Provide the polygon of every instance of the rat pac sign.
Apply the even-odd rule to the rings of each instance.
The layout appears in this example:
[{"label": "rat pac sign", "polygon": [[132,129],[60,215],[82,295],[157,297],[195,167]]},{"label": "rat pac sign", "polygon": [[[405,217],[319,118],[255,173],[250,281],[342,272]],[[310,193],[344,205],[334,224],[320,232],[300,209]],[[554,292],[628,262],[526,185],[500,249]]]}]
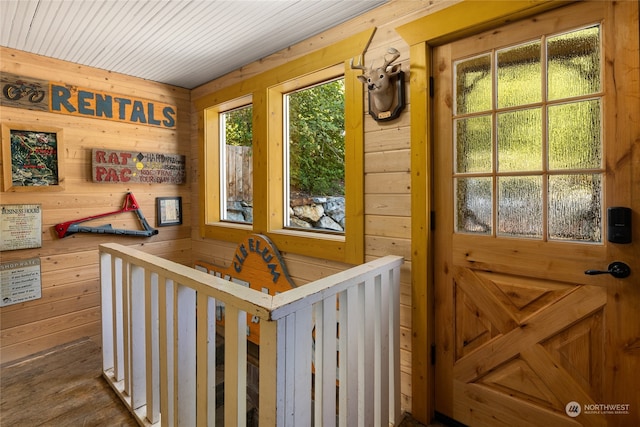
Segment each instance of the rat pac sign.
[{"label": "rat pac sign", "polygon": [[[286,267],[279,251],[267,237],[259,234],[254,234],[249,236],[237,246],[231,265],[226,268],[201,261],[195,262],[195,268],[224,279],[273,296],[296,287],[288,273]],[[251,342],[259,345],[259,318],[247,314],[247,338]],[[224,325],[224,307],[220,305],[216,307],[216,320],[218,325]]]},{"label": "rat pac sign", "polygon": [[92,181],[98,183],[139,183],[162,184],[183,184],[186,176],[185,155],[135,152],[119,150],[92,149]]}]

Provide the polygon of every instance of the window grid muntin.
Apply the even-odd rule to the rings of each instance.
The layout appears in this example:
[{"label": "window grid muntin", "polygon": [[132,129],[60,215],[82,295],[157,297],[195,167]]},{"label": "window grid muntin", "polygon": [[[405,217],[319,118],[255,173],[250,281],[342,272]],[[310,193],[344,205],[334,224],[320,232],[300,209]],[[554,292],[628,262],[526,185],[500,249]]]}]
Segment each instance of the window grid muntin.
[{"label": "window grid muntin", "polygon": [[[453,169],[452,177],[454,181],[454,232],[462,234],[477,234],[459,229],[458,190],[458,180],[462,178],[472,178],[491,177],[492,181],[491,196],[492,200],[490,216],[492,220],[490,236],[501,237],[498,232],[498,181],[499,177],[542,175],[542,241],[564,241],[550,238],[549,233],[549,177],[561,175],[578,175],[597,174],[601,175],[600,186],[601,192],[598,197],[600,201],[600,240],[586,242],[602,244],[602,228],[604,224],[604,170],[603,111],[604,92],[603,87],[603,72],[604,74],[602,47],[602,27],[598,22],[558,33],[541,36],[541,66],[542,70],[541,87],[542,101],[516,106],[499,108],[497,96],[497,56],[499,51],[532,43],[539,40],[529,40],[511,46],[495,48],[490,51],[459,59],[453,62],[453,111],[452,115],[453,143]],[[548,129],[549,117],[548,110],[550,106],[575,103],[586,100],[600,100],[600,126],[601,168],[567,169],[549,170],[549,140]],[[597,92],[548,100],[548,88],[547,39],[595,27],[598,27],[599,46],[600,90]],[[541,107],[542,121],[542,171],[500,172],[497,169],[498,162],[497,139],[498,132],[497,114],[505,112]],[[492,123],[492,168],[491,172],[458,172],[457,167],[458,160],[456,122],[461,119],[483,116],[490,112]],[[492,109],[458,114],[457,72],[459,64],[467,60],[480,58],[487,55],[491,58],[491,69],[490,73]],[[571,240],[571,242],[584,242],[583,240]],[[526,238],[521,235],[516,238]]]}]

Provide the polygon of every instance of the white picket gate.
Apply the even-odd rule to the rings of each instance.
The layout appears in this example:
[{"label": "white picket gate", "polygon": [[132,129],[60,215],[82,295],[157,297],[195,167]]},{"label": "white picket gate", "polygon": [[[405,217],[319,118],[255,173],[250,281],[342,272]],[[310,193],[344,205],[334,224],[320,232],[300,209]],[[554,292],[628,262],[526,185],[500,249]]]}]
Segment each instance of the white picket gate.
[{"label": "white picket gate", "polygon": [[[399,279],[402,257],[387,256],[274,296],[268,295],[189,267],[116,244],[102,244],[100,248],[102,303],[103,375],[143,426],[215,426],[223,417],[225,426],[246,426],[247,362],[246,313],[260,318],[258,419],[260,426],[396,426],[400,420]],[[216,414],[216,357],[216,305],[222,301],[225,308],[224,341],[224,403]]]}]

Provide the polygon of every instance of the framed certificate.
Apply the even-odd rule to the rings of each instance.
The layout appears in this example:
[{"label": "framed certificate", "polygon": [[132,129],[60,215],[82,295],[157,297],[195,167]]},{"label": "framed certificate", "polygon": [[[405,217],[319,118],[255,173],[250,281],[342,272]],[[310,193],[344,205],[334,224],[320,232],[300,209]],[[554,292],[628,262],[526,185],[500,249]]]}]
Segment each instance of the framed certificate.
[{"label": "framed certificate", "polygon": [[158,227],[165,226],[178,225],[182,224],[182,197],[158,197],[156,200],[156,222]]}]

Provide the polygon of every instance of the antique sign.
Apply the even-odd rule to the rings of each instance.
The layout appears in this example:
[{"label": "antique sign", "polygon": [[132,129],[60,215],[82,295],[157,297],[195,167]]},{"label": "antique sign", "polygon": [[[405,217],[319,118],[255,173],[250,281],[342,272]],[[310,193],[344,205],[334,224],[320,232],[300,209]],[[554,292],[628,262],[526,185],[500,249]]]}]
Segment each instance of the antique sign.
[{"label": "antique sign", "polygon": [[3,177],[4,191],[42,191],[51,190],[58,191],[63,189],[62,184],[64,180],[63,164],[58,154],[62,152],[62,130],[57,128],[24,125],[12,123],[10,124],[2,124],[2,151],[7,167],[3,168]]},{"label": "antique sign", "polygon": [[31,205],[2,205],[0,209],[0,251],[34,248],[38,248],[42,246],[42,213],[41,206],[36,203]]},{"label": "antique sign", "polygon": [[[291,289],[295,286],[288,273],[283,260],[278,250],[266,236],[254,234],[249,236],[237,246],[231,266],[226,268],[200,261],[195,263],[195,268],[233,282],[273,296]],[[259,345],[259,318],[248,315],[247,322],[248,327],[247,338],[251,342]],[[221,305],[216,310],[217,325],[224,325],[224,309]]]},{"label": "antique sign", "polygon": [[0,291],[1,295],[0,307],[2,307],[27,301],[41,298],[41,279],[40,258],[31,258],[33,259],[20,260],[0,263],[0,279],[1,287]]},{"label": "antique sign", "polygon": [[156,101],[131,96],[124,94],[109,93],[75,86],[63,83],[53,82],[5,73],[0,73],[0,83],[3,89],[0,104],[12,107],[46,111],[61,114],[101,119],[169,129],[176,129],[177,111],[176,106]]},{"label": "antique sign", "polygon": [[92,149],[92,172],[93,182],[104,183],[125,183],[180,184],[184,183],[186,175],[185,156],[176,154],[168,154],[133,152],[118,150]]}]

